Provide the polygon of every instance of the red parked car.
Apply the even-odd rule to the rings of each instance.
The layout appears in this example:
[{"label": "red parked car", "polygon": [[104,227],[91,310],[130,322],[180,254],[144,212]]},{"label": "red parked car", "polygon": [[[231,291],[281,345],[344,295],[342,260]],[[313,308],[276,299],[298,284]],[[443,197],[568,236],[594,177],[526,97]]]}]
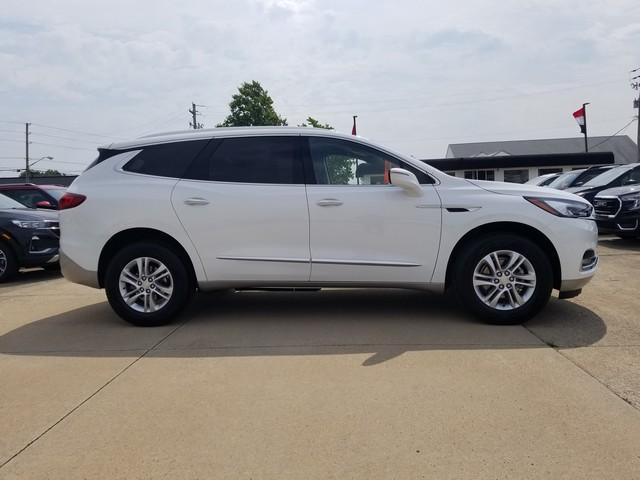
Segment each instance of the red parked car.
[{"label": "red parked car", "polygon": [[0,184],[0,193],[30,208],[58,209],[58,202],[65,192],[67,188],[59,185],[44,185],[26,184]]}]

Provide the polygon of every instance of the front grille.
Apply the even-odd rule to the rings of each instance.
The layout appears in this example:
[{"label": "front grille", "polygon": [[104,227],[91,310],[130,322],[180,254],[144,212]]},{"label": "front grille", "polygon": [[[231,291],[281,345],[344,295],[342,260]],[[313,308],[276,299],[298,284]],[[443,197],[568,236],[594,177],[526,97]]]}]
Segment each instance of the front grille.
[{"label": "front grille", "polygon": [[598,216],[602,216],[615,217],[619,212],[621,208],[621,202],[619,198],[615,197],[596,197],[593,202],[595,214]]},{"label": "front grille", "polygon": [[57,221],[46,221],[47,226],[46,229],[52,233],[57,237],[59,238],[60,236],[60,229],[59,222]]}]

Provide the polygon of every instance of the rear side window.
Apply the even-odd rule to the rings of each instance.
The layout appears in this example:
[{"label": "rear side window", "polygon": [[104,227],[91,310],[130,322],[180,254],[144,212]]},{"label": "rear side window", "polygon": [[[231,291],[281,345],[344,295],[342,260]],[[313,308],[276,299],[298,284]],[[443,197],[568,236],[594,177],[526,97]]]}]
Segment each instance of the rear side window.
[{"label": "rear side window", "polygon": [[193,160],[204,148],[209,140],[199,140],[197,141],[192,141],[155,145],[146,147],[132,159],[128,163],[124,165],[123,170],[129,172],[156,176],[176,178],[181,178]]},{"label": "rear side window", "polygon": [[44,195],[40,190],[36,189],[18,189],[14,190],[7,190],[2,192],[7,196],[30,208],[36,208],[36,203],[44,201],[48,201],[52,203],[50,198]]},{"label": "rear side window", "polygon": [[254,137],[227,138],[217,141],[214,148],[207,149],[207,153],[200,156],[185,175],[185,178],[210,181],[265,184],[304,184],[303,165],[300,150],[300,137],[294,136],[274,137],[266,136]]}]

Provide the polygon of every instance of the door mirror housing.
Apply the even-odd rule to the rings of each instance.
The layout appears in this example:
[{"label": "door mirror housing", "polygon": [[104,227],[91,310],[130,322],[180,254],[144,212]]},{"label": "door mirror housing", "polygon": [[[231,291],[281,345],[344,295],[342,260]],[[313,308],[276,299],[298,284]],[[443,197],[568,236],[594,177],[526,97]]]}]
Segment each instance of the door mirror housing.
[{"label": "door mirror housing", "polygon": [[390,176],[391,184],[403,188],[408,195],[418,197],[423,196],[423,190],[415,174],[407,170],[400,168],[392,168],[390,171]]},{"label": "door mirror housing", "polygon": [[35,205],[36,208],[43,209],[55,209],[55,206],[51,204],[51,202],[44,200],[42,201],[38,201]]}]

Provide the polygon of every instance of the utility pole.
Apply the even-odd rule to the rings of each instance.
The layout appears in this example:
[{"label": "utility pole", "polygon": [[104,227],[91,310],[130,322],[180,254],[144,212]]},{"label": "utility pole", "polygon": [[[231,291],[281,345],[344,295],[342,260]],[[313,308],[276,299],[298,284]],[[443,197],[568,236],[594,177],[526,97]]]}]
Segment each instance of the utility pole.
[{"label": "utility pole", "polygon": [[29,135],[30,135],[29,131],[30,123],[26,122],[25,125],[25,182],[28,183],[30,179],[30,173],[29,144]]},{"label": "utility pole", "polygon": [[[638,159],[639,163],[640,161],[640,75],[631,78],[631,85],[633,89],[639,92],[637,99],[634,99],[634,107],[637,108],[638,115],[637,120],[637,137]],[[635,73],[640,72],[640,67],[631,71],[630,73]]]},{"label": "utility pole", "polygon": [[198,122],[197,119],[197,115],[201,112],[197,111],[197,106],[196,104],[192,102],[192,108],[187,111],[192,115],[192,120],[189,125],[194,129],[200,129],[204,127],[204,125],[203,124]]}]

